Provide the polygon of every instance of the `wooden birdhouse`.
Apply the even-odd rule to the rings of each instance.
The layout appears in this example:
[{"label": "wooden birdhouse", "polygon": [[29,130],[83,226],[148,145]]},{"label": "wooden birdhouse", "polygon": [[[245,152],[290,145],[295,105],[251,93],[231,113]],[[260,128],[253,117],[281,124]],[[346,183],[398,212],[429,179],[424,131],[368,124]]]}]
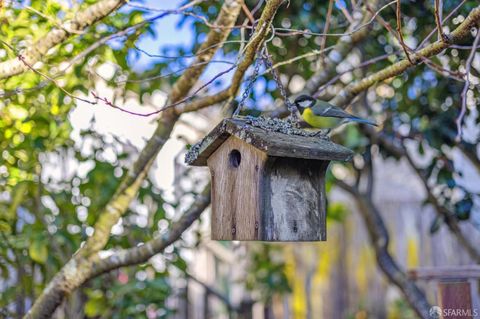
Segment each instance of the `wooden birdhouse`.
[{"label": "wooden birdhouse", "polygon": [[325,174],[331,160],[347,161],[353,156],[352,151],[334,143],[324,136],[315,136],[311,133],[295,128],[288,122],[276,119],[256,118],[235,118],[224,120],[199,143],[192,147],[186,157],[186,163],[195,166],[208,166],[211,172],[212,188],[212,201],[211,238],[217,240],[303,241],[326,241],[326,207]]}]

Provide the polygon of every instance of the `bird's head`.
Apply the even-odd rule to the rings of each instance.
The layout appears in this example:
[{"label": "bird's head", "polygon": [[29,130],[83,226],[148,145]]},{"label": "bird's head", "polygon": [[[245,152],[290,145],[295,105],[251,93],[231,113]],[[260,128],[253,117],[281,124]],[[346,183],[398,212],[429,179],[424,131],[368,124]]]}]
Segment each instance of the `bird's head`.
[{"label": "bird's head", "polygon": [[295,99],[294,103],[301,113],[303,113],[304,109],[307,108],[312,107],[315,105],[316,101],[314,98],[308,95],[300,95]]}]

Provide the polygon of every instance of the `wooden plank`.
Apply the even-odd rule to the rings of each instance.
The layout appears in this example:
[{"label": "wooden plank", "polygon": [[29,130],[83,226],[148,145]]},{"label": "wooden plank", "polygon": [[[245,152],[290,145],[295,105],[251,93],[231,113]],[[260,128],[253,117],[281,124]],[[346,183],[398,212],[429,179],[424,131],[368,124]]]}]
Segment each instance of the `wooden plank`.
[{"label": "wooden plank", "polygon": [[[230,137],[212,154],[208,160],[208,165],[211,171],[212,177],[212,239],[217,240],[259,240],[260,214],[260,206],[259,202],[260,186],[260,180],[262,173],[262,169],[267,158],[265,154],[239,139],[235,137]],[[238,167],[232,166],[230,155],[235,150],[242,154]]]},{"label": "wooden plank", "polygon": [[466,281],[451,282],[447,281],[445,282],[439,282],[438,286],[439,290],[438,294],[439,298],[439,304],[441,311],[441,318],[446,319],[460,319],[473,318],[472,302],[471,295],[470,283]]},{"label": "wooden plank", "polygon": [[325,186],[325,174],[329,161],[303,160],[279,157],[273,157],[268,160],[265,167],[262,196],[262,209],[263,214],[261,228],[262,240],[269,241],[311,241],[326,240],[326,219]]},{"label": "wooden plank", "polygon": [[428,267],[424,267],[412,269],[408,270],[408,275],[411,279],[418,280],[416,279],[425,280],[433,280],[456,279],[480,279],[480,266],[472,265],[466,265],[468,266]]}]

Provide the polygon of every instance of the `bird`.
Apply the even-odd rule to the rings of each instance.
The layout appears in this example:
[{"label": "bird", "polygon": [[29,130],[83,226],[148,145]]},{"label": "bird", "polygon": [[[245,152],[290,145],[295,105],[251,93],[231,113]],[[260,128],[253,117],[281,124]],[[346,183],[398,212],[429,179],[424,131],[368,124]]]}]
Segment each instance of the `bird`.
[{"label": "bird", "polygon": [[293,101],[305,122],[314,128],[329,129],[333,128],[341,124],[352,121],[369,125],[378,126],[375,122],[365,119],[356,116],[344,111],[344,110],[325,101],[317,100],[309,95],[300,95]]}]

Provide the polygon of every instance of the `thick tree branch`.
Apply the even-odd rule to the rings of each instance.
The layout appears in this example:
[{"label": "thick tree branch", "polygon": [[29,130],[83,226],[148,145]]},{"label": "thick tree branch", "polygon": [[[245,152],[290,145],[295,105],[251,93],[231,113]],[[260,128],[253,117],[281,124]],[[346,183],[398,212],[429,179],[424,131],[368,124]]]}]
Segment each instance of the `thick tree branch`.
[{"label": "thick tree branch", "polygon": [[389,239],[389,235],[380,213],[377,208],[367,194],[362,193],[356,188],[338,179],[335,184],[352,195],[355,200],[368,232],[372,244],[374,248],[378,265],[391,282],[395,284],[402,292],[409,303],[418,315],[422,318],[428,319],[430,306],[424,294],[416,285],[413,281],[408,279],[407,275],[400,268],[388,251]]},{"label": "thick tree branch", "polygon": [[[75,19],[63,22],[59,28],[54,28],[43,37],[23,51],[21,53],[24,58],[26,63],[33,66],[35,63],[40,61],[49,50],[69,38],[72,34],[77,34],[105,17],[125,3],[125,0],[103,0],[88,7],[84,10],[75,14]],[[14,58],[0,63],[0,79],[7,78],[22,73],[28,69],[27,65],[17,58]]]},{"label": "thick tree branch", "polygon": [[267,4],[259,20],[255,31],[251,39],[246,46],[244,50],[243,56],[233,76],[231,85],[227,88],[216,94],[197,99],[188,104],[176,108],[177,113],[191,112],[227,100],[227,99],[236,95],[244,75],[249,66],[254,62],[257,53],[264,41],[266,36],[270,30],[270,26],[277,10],[284,1],[285,0],[270,0]]},{"label": "thick tree branch", "polygon": [[211,197],[211,189],[209,184],[196,199],[194,203],[183,215],[178,221],[173,224],[169,231],[165,234],[155,238],[141,246],[120,250],[115,252],[110,256],[106,258],[100,258],[98,253],[89,259],[93,261],[92,268],[92,272],[90,275],[90,279],[107,272],[121,267],[140,264],[145,262],[153,256],[163,251],[168,246],[180,238],[184,231],[189,228],[194,221],[198,219],[204,210],[210,205]]},{"label": "thick tree branch", "polygon": [[122,250],[114,253],[107,258],[101,258],[98,253],[86,258],[72,258],[54,278],[44,290],[32,308],[24,318],[50,318],[55,309],[62,301],[64,296],[79,287],[87,281],[108,271],[124,266],[138,264],[146,261],[154,255],[161,252],[172,243],[179,239],[183,232],[190,227],[193,222],[199,218],[201,214],[210,204],[210,184],[203,191],[196,199],[192,205],[177,222],[175,222],[167,233],[148,242],[141,246]]},{"label": "thick tree branch", "polygon": [[441,39],[420,50],[416,53],[410,55],[412,63],[406,59],[402,60],[363,79],[357,82],[353,82],[346,87],[333,99],[330,102],[340,107],[345,106],[357,95],[361,92],[366,90],[371,86],[379,82],[401,74],[413,65],[420,63],[424,59],[435,55],[441,52],[453,44],[458,44],[471,35],[470,31],[472,27],[478,27],[480,20],[480,6],[472,10],[466,18],[449,36],[449,41],[446,42]]},{"label": "thick tree branch", "polygon": [[[115,195],[107,206],[104,213],[101,214],[95,226],[95,231],[93,235],[87,242],[82,253],[88,255],[103,248],[108,240],[111,228],[119,219],[128,207],[130,202],[136,194],[140,185],[143,181],[156,156],[168,138],[179,115],[176,110],[172,108],[163,113],[155,132],[141,152],[137,160],[127,176],[123,181]],[[212,29],[209,33],[205,42],[200,46],[199,51],[204,52],[192,62],[193,67],[185,71],[175,84],[170,95],[170,100],[175,102],[185,97],[194,85],[207,65],[198,63],[210,61],[219,48],[219,47],[212,44],[224,42],[232,29],[230,28]],[[231,0],[224,3],[215,24],[230,27],[234,25],[241,8],[238,0]]]},{"label": "thick tree branch", "polygon": [[[136,195],[141,185],[154,161],[155,157],[168,139],[179,116],[174,109],[170,109],[163,113],[155,132],[146,145],[111,199],[99,216],[94,228],[94,233],[77,253],[60,271],[52,280],[36,301],[26,318],[46,318],[50,316],[66,295],[78,287],[84,282],[90,278],[93,269],[92,262],[89,258],[104,247],[109,238],[111,229],[118,221],[128,208],[130,203]],[[221,29],[212,29],[208,35],[206,40],[199,50],[204,50],[192,64],[196,66],[185,72],[176,83],[170,96],[171,100],[176,101],[187,95],[189,90],[194,86],[206,65],[198,65],[198,61],[207,61],[211,59],[219,47],[211,44],[222,42],[226,39],[232,28],[225,28]],[[241,8],[239,0],[226,0],[215,23],[233,27]]]},{"label": "thick tree branch", "polygon": [[[133,167],[123,181],[99,218],[96,224],[94,233],[79,251],[62,269],[52,280],[48,286],[37,300],[26,318],[46,318],[54,311],[65,295],[77,288],[91,277],[94,271],[94,264],[98,251],[103,248],[108,240],[111,228],[127,209],[129,204],[136,194],[142,182],[145,178],[156,156],[168,138],[179,116],[185,110],[172,108],[165,111],[160,119],[157,129],[139,156]],[[194,67],[189,70],[178,80],[173,89],[170,97],[170,101],[176,101],[184,97],[197,81],[205,66],[199,62],[211,60],[218,47],[211,44],[224,42],[231,29],[227,27],[218,30],[213,28],[208,36],[206,42],[199,48],[205,52],[193,62]],[[235,94],[245,71],[253,61],[257,50],[263,42],[278,7],[282,4],[283,0],[273,0],[268,2],[262,14],[256,31],[247,45],[243,59],[239,65],[233,79],[228,94]],[[239,2],[235,0],[225,1],[216,23],[231,27],[235,23],[240,7]],[[145,256],[141,254],[137,256]]]},{"label": "thick tree branch", "polygon": [[424,174],[421,169],[416,166],[411,157],[401,143],[395,143],[395,140],[389,138],[385,135],[377,132],[372,128],[364,126],[362,130],[370,139],[372,143],[375,143],[379,145],[389,153],[397,158],[405,157],[410,165],[420,180],[421,180],[427,194],[427,199],[432,205],[438,215],[442,217],[448,228],[468,254],[475,262],[480,263],[480,253],[462,231],[455,217],[455,214],[445,207],[441,205],[428,184],[427,178]]}]

